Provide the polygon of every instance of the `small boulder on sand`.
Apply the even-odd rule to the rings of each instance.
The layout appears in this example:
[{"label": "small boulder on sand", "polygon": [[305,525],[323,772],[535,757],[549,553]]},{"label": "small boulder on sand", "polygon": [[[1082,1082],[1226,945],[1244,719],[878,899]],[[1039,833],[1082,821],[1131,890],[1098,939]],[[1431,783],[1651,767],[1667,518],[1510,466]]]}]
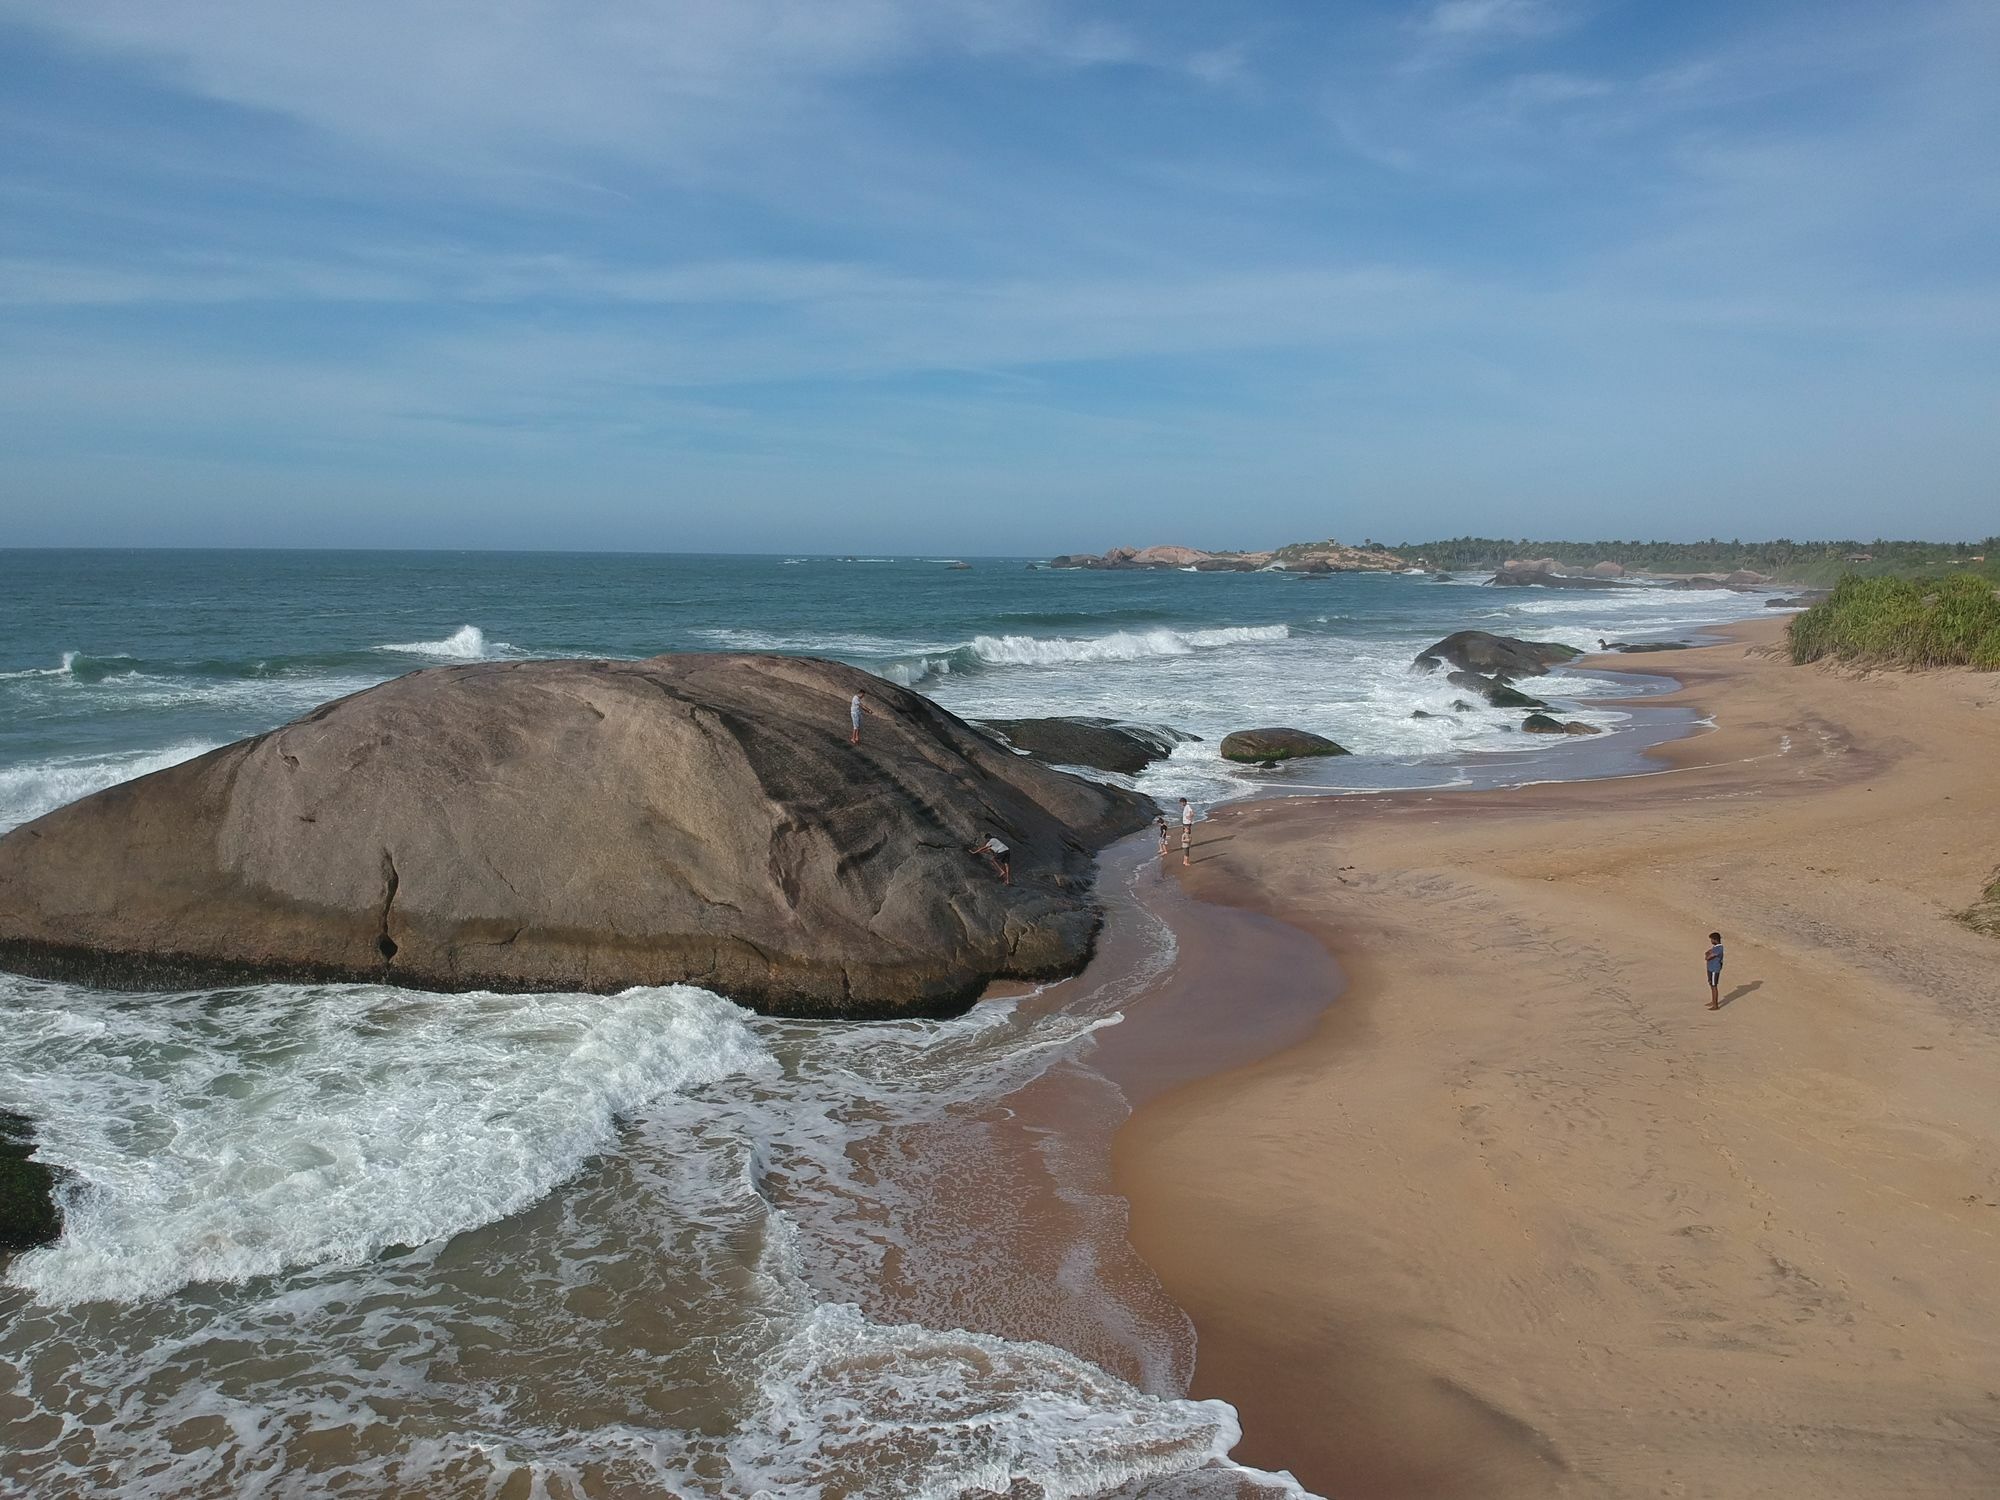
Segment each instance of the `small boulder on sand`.
[{"label": "small boulder on sand", "polygon": [[1224,759],[1237,762],[1264,763],[1299,758],[1348,755],[1348,751],[1337,743],[1316,734],[1293,728],[1275,727],[1232,732],[1221,741],[1220,752]]}]

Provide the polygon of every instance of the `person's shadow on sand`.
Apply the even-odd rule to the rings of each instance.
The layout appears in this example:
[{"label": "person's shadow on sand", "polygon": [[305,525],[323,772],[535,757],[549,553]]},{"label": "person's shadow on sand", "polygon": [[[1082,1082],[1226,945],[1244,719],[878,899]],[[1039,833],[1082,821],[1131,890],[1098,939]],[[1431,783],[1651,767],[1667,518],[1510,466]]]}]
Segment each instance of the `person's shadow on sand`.
[{"label": "person's shadow on sand", "polygon": [[1197,852],[1208,846],[1217,845],[1233,841],[1236,835],[1226,834],[1193,841],[1189,851],[1191,863],[1200,863],[1220,856],[1219,853],[1202,854]]},{"label": "person's shadow on sand", "polygon": [[1720,998],[1720,1006],[1725,1007],[1742,998],[1762,988],[1762,981],[1758,980],[1739,985]]}]

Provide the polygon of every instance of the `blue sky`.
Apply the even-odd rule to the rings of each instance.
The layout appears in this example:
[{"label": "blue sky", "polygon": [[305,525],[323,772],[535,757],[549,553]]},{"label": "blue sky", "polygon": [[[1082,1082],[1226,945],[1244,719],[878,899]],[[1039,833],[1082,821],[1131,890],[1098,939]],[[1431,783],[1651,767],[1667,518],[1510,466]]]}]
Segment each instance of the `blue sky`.
[{"label": "blue sky", "polygon": [[1990,1],[1549,0],[1094,5],[1053,0],[340,0],[0,0],[0,544],[336,545],[1035,552],[1166,541],[1225,547],[1331,535],[1984,536],[2000,528],[2000,10]]}]

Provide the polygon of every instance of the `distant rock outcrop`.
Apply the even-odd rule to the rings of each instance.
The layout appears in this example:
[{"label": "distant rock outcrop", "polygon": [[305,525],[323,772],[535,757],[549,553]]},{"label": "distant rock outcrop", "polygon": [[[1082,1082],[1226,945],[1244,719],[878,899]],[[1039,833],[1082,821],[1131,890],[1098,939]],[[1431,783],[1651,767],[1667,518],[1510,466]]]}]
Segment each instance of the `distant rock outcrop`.
[{"label": "distant rock outcrop", "polygon": [[1350,753],[1345,748],[1322,736],[1293,728],[1275,727],[1232,732],[1222,739],[1220,750],[1222,757],[1233,762],[1256,763],[1275,762],[1289,759],[1346,755]]},{"label": "distant rock outcrop", "polygon": [[1081,766],[1134,775],[1153,762],[1166,758],[1178,743],[1197,738],[1165,726],[1135,724],[1084,716],[1060,716],[1040,718],[981,721],[984,728],[996,731],[1019,750],[1056,765]]},{"label": "distant rock outcrop", "polygon": [[[326,705],[290,725],[62,807],[0,839],[0,966],[36,974],[140,989],[257,980],[369,980],[436,989],[615,991],[633,985],[694,982],[771,1012],[842,1017],[960,1009],[991,979],[1072,973],[1089,955],[1099,918],[1090,896],[1094,848],[1151,820],[1149,799],[1067,775],[1007,749],[922,697],[835,662],[773,656],[693,654],[638,661],[493,662],[424,670]],[[1004,886],[963,850],[993,832],[1014,848],[1014,885]],[[872,703],[859,748],[848,745],[848,699],[861,690]]]},{"label": "distant rock outcrop", "polygon": [[1553,557],[1530,560],[1509,559],[1503,562],[1490,581],[1492,585],[1506,587],[1539,587],[1576,590],[1622,589],[1632,586],[1617,578],[1600,576],[1564,574]]},{"label": "distant rock outcrop", "polygon": [[1398,571],[1406,565],[1402,558],[1379,547],[1354,548],[1331,541],[1293,544],[1272,551],[1214,552],[1179,546],[1115,547],[1100,555],[1065,554],[1051,558],[1049,566],[1059,569],[1108,570],[1191,570],[1199,572],[1247,572],[1268,570],[1313,575],[1360,571]]}]

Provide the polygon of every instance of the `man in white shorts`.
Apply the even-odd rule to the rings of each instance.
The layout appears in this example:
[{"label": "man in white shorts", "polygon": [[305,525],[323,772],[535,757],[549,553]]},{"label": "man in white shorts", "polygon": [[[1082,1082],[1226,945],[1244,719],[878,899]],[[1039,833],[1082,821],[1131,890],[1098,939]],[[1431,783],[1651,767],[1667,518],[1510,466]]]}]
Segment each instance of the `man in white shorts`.
[{"label": "man in white shorts", "polygon": [[864,706],[864,694],[857,691],[852,697],[850,703],[850,716],[851,722],[850,745],[856,745],[860,743],[861,728],[863,715],[867,711]]},{"label": "man in white shorts", "polygon": [[1004,883],[1011,886],[1011,864],[1009,847],[996,835],[989,835],[983,842],[969,849],[969,853],[984,855],[992,864]]}]

